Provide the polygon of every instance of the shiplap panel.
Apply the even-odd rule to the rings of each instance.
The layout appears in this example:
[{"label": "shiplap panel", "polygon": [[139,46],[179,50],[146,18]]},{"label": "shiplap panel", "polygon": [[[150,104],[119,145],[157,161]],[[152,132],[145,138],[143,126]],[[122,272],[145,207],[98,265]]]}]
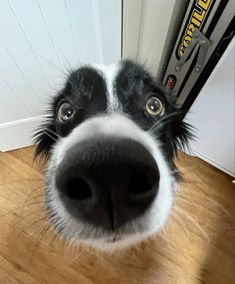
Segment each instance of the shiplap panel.
[{"label": "shiplap panel", "polygon": [[[71,19],[70,14],[68,10],[68,0],[55,0],[47,1],[37,0],[38,5],[43,16],[43,20],[50,38],[50,42],[51,42],[57,57],[57,61],[59,65],[62,70],[67,70],[73,67],[78,66],[80,62],[79,55],[78,47],[76,44],[71,23]],[[55,11],[55,6],[56,8],[56,14]]]},{"label": "shiplap panel", "polygon": [[123,57],[126,58],[136,59],[139,63],[143,64],[151,71],[153,75],[156,75],[159,67],[167,34],[173,11],[174,5],[177,5],[177,0],[171,0],[159,1],[153,0],[124,0],[124,15],[123,51]]},{"label": "shiplap panel", "polygon": [[[103,1],[95,0],[98,2],[99,10],[99,14],[101,34],[101,40],[103,51],[103,60],[104,64],[112,64],[114,59],[117,61],[121,56],[121,50],[120,46],[121,40],[122,13],[121,5],[119,0],[101,0]],[[113,48],[110,48],[110,39],[112,39]],[[111,27],[108,23],[113,23],[117,23]],[[108,9],[109,13],[106,13]]]},{"label": "shiplap panel", "polygon": [[[32,84],[32,78],[28,76],[27,69],[29,69],[28,65],[34,65],[34,61],[21,33],[21,31],[13,14],[7,2],[8,1],[1,1],[0,14],[0,77],[2,78],[0,87],[1,97],[10,109],[14,109],[17,114],[17,118],[23,118],[32,115],[38,111],[39,98],[37,96],[37,91]],[[26,107],[27,103],[30,107]],[[22,60],[25,64],[22,65]],[[6,121],[0,121],[1,123]]]},{"label": "shiplap panel", "polygon": [[[122,0],[106,1],[95,0],[0,0],[0,117],[0,143],[2,134],[4,137],[4,143],[8,142],[7,133],[3,128],[8,127],[12,131],[17,128],[17,133],[24,128],[28,130],[24,134],[29,133],[28,129],[38,121],[38,117],[43,111],[47,102],[62,85],[65,79],[65,73],[72,69],[77,68],[82,64],[93,63],[101,63],[111,64],[121,58],[121,22]],[[11,142],[10,147],[2,146],[3,150],[15,148]],[[29,141],[27,137],[21,141]],[[12,142],[12,132],[9,138]],[[18,147],[22,143],[16,143]]]},{"label": "shiplap panel", "polygon": [[[31,111],[22,100],[20,95],[19,93],[17,94],[15,90],[13,88],[10,80],[8,81],[4,78],[2,74],[0,74],[0,86],[1,90],[0,92],[2,104],[6,108],[8,109],[9,113],[9,114],[13,115],[14,119],[15,120],[20,119],[31,116]],[[12,120],[10,115],[4,116],[1,115],[1,123],[4,123]],[[0,48],[0,57],[2,53]]]},{"label": "shiplap panel", "polygon": [[[25,43],[30,48],[30,52],[34,58],[35,64],[32,66],[40,70],[39,74],[36,72],[32,74],[32,84],[36,84],[35,88],[40,92],[42,97],[44,94],[47,95],[47,87],[56,85],[60,79],[61,75],[63,72],[63,67],[61,65],[49,33],[44,19],[44,15],[40,8],[40,2],[36,0],[29,1],[25,0],[8,0],[9,5],[16,19]],[[33,68],[26,68],[26,72],[31,73]],[[56,9],[51,15],[51,17],[56,17],[57,12],[55,13]],[[21,43],[18,43],[18,48],[21,49]],[[46,90],[39,88],[45,86]],[[60,19],[60,20],[64,22],[64,19]],[[62,38],[64,33],[61,33]]]},{"label": "shiplap panel", "polygon": [[[97,17],[96,16],[97,11],[94,11],[95,7],[95,1],[91,0],[81,1],[83,0],[69,0],[68,3],[68,9],[71,16],[71,20],[74,30],[76,43],[79,49],[81,63],[93,62],[100,63],[102,62],[102,51],[99,38],[100,36],[100,23],[96,21]],[[97,41],[96,35],[99,39]],[[80,5],[77,4],[80,3]]]},{"label": "shiplap panel", "polygon": [[141,26],[140,28],[141,23],[142,13],[143,1],[147,1],[145,0],[123,0],[123,36],[122,34],[123,40],[123,57],[128,59],[137,60],[139,41],[140,32]]},{"label": "shiplap panel", "polygon": [[139,43],[138,50],[137,60],[142,63],[149,67],[153,74],[156,75],[158,70],[164,46],[170,22],[173,11],[175,1],[170,0],[160,1],[152,0],[143,1],[141,24]]},{"label": "shiplap panel", "polygon": [[[12,110],[8,108],[8,107],[3,100],[2,101],[0,96],[0,120],[3,121],[14,121],[16,118],[15,113],[14,115],[14,111],[13,113]],[[0,79],[0,86],[1,84],[1,77]]]}]

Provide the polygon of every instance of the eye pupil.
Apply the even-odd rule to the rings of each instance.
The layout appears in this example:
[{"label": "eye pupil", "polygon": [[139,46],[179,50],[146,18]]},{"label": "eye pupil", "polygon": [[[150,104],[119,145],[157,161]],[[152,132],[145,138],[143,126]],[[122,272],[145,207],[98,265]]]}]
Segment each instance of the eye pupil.
[{"label": "eye pupil", "polygon": [[66,109],[64,109],[63,114],[65,118],[69,118],[72,114],[72,110],[68,108]]},{"label": "eye pupil", "polygon": [[150,106],[151,110],[155,111],[157,108],[155,104],[153,104]]}]

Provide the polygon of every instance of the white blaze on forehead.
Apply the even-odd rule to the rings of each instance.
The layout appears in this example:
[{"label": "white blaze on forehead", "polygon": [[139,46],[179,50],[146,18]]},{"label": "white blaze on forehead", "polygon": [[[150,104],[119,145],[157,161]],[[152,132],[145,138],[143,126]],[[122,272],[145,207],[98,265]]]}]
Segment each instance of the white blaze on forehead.
[{"label": "white blaze on forehead", "polygon": [[114,85],[115,81],[115,79],[121,67],[121,63],[114,63],[116,64],[108,65],[109,66],[103,65],[95,65],[95,67],[102,75],[106,82],[107,88],[107,111],[110,113],[117,111],[121,111],[122,109],[122,107],[118,99]]}]

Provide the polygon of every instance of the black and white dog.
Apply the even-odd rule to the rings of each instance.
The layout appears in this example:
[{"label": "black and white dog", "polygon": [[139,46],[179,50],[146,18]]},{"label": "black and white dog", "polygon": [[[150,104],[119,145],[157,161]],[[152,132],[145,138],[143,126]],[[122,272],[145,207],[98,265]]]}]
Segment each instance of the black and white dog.
[{"label": "black and white dog", "polygon": [[173,161],[175,152],[178,146],[184,146],[190,137],[190,127],[182,121],[182,116],[172,100],[163,88],[159,87],[150,74],[140,66],[130,61],[122,61],[117,64],[109,66],[84,66],[75,71],[71,72],[64,87],[53,100],[50,111],[46,120],[36,134],[36,155],[43,155],[48,161],[45,190],[46,194],[46,207],[50,219],[57,231],[67,239],[102,248],[121,248],[134,244],[159,231],[164,225],[170,213],[175,194],[178,175]]}]

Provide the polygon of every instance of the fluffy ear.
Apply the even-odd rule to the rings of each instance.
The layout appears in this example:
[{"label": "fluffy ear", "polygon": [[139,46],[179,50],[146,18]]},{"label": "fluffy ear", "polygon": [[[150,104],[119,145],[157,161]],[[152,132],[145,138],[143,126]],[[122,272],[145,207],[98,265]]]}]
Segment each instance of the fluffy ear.
[{"label": "fluffy ear", "polygon": [[49,119],[46,122],[42,123],[40,127],[35,131],[34,136],[34,140],[36,147],[35,153],[35,157],[33,158],[41,157],[44,161],[45,162],[47,161],[50,155],[51,149],[55,142],[57,141],[58,137],[55,127],[51,119],[47,118]]},{"label": "fluffy ear", "polygon": [[[171,93],[168,92],[166,95],[170,103],[172,116],[174,117],[174,118],[171,122],[172,134],[172,141],[174,148],[175,152],[177,149],[182,149],[183,151],[187,149],[188,149],[188,145],[190,140],[195,139],[195,128],[191,125],[186,122],[185,121],[185,116],[187,112],[181,108],[180,107],[177,103],[177,97]],[[175,113],[175,117],[174,116]]]},{"label": "fluffy ear", "polygon": [[172,120],[171,125],[171,142],[175,152],[177,149],[181,149],[184,150],[188,148],[188,144],[191,139],[194,139],[194,128],[189,124],[184,121],[184,113],[178,109],[176,107],[175,110],[176,115],[174,120]]}]

